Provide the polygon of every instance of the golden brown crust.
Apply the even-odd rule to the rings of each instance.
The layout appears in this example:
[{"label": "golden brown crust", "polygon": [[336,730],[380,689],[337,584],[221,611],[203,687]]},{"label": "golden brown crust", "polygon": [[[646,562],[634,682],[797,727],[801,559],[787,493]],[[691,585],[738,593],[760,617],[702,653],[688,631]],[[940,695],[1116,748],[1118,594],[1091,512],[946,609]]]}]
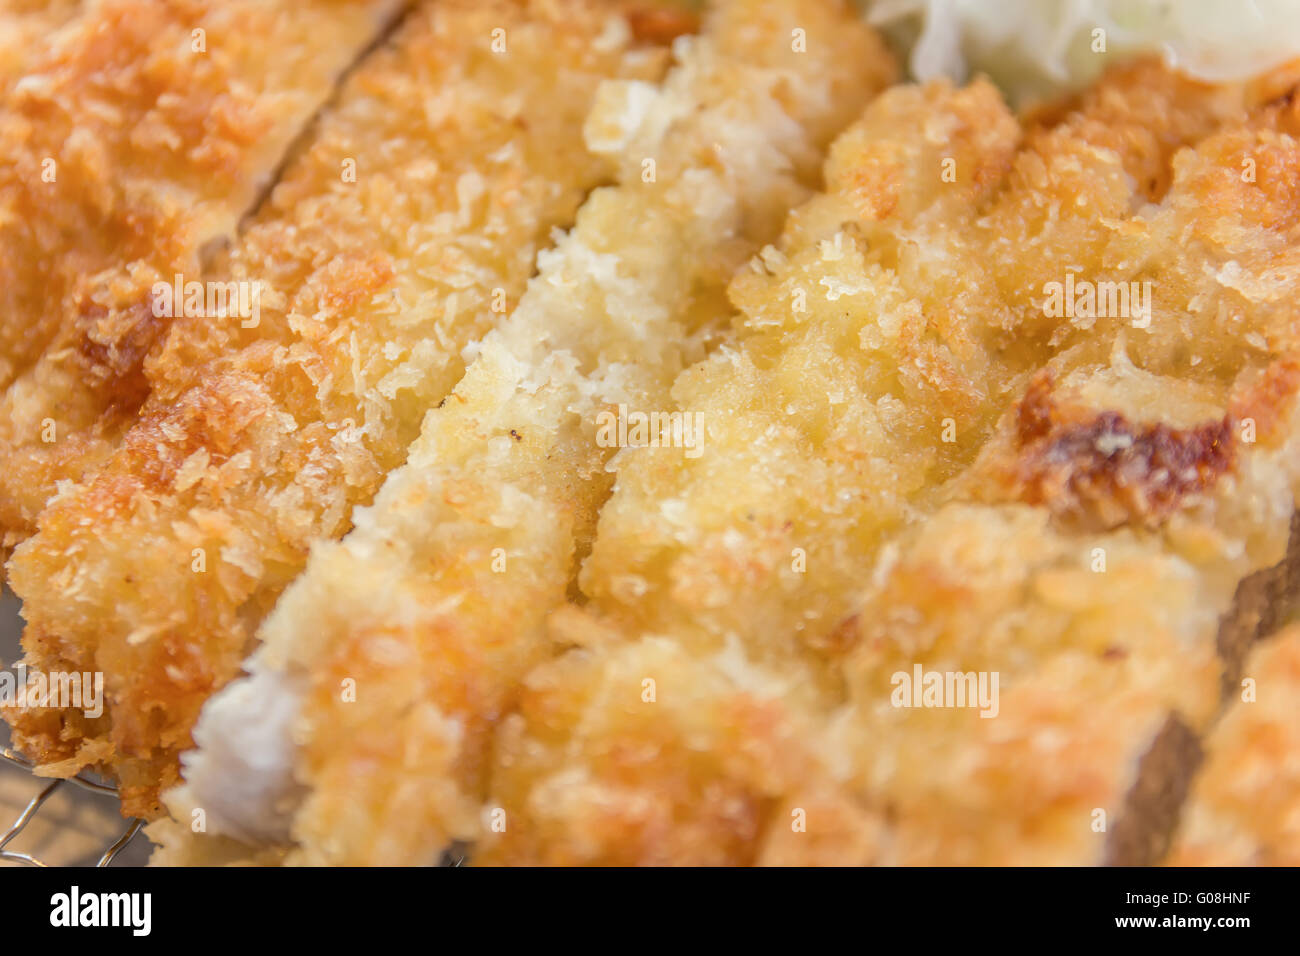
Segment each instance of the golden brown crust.
[{"label": "golden brown crust", "polygon": [[526,682],[517,711],[499,728],[496,785],[486,808],[505,824],[489,832],[471,857],[476,865],[666,865],[831,864],[868,860],[883,821],[836,787],[816,749],[817,732],[777,697],[737,683],[724,658],[702,659],[669,640],[648,638],[599,653],[576,651],[537,668]]},{"label": "golden brown crust", "polygon": [[329,94],[338,75],[400,5],[396,0],[315,0],[311,3],[257,0],[108,0],[89,5],[23,65],[23,78],[8,91],[0,125],[0,293],[0,452],[17,466],[0,474],[0,527],[7,548],[31,533],[37,513],[62,479],[79,479],[112,450],[149,390],[141,364],[171,324],[153,315],[149,293],[154,281],[201,277],[201,252],[213,240],[228,239],[275,169],[286,147]]},{"label": "golden brown crust", "polygon": [[[215,276],[264,285],[258,322],[191,314],[176,320],[166,344],[145,362],[152,394],[126,438],[92,480],[61,493],[42,514],[39,531],[10,563],[13,585],[24,601],[29,665],[44,669],[58,659],[106,672],[107,714],[93,725],[71,712],[27,712],[13,720],[19,745],[62,775],[96,763],[121,776],[126,813],[156,816],[158,789],[176,782],[176,761],[205,698],[237,673],[259,621],[305,563],[311,542],[344,534],[353,505],[370,500],[385,472],[401,462],[427,408],[439,401],[464,370],[462,352],[500,317],[491,306],[499,288],[509,307],[518,301],[538,250],[609,170],[581,142],[580,128],[602,77],[654,75],[659,53],[594,42],[613,16],[576,2],[522,4],[458,2],[424,5],[404,22],[394,40],[358,68],[236,246],[218,259]],[[490,53],[491,30],[510,25],[509,56]]]},{"label": "golden brown crust", "polygon": [[[477,812],[486,794],[493,730],[519,696],[521,676],[547,655],[546,615],[563,602],[609,486],[606,465],[618,450],[596,440],[598,417],[621,403],[635,409],[664,409],[674,375],[703,351],[699,338],[717,319],[727,277],[775,233],[788,204],[812,192],[827,141],[884,82],[892,66],[879,38],[838,2],[729,0],[706,16],[703,35],[680,48],[681,61],[651,96],[646,118],[612,152],[621,170],[618,184],[590,196],[572,231],[540,260],[540,272],[507,323],[484,338],[465,377],[426,422],[403,467],[389,475],[373,507],[357,513],[355,529],[339,545],[320,547],[264,627],[262,660],[280,661],[309,687],[292,730],[298,746],[296,774],[309,789],[291,824],[295,864],[431,863],[450,839],[475,840],[492,825]],[[589,137],[618,125],[627,88],[609,87],[587,123]],[[748,836],[761,806],[735,808],[719,793],[709,813]],[[746,728],[777,716],[737,701],[732,709]],[[808,52],[789,49],[793,22],[806,29]],[[656,157],[656,182],[643,182],[641,159]],[[355,681],[356,701],[343,699],[338,689],[346,677]],[[665,855],[691,839],[685,832],[655,851]],[[191,779],[189,799],[212,802]]]},{"label": "golden brown crust", "polygon": [[0,6],[0,96],[5,95],[12,84],[20,79],[41,52],[57,41],[58,32],[78,18],[83,7],[83,0],[5,0]]},{"label": "golden brown crust", "polygon": [[[694,25],[691,16],[632,4],[615,30],[578,0],[521,5],[465,1],[425,6],[357,75],[236,246],[222,251],[199,240],[231,229],[225,199],[245,188],[255,144],[183,129],[219,196],[166,170],[139,192],[176,180],[200,211],[167,217],[98,181],[69,215],[105,221],[39,284],[24,247],[50,252],[9,222],[30,188],[0,174],[0,265],[19,323],[0,327],[5,395],[0,521],[17,541],[53,477],[86,478],[54,498],[12,567],[31,623],[24,641],[32,667],[107,671],[111,711],[103,718],[32,708],[17,717],[18,739],[56,776],[97,765],[118,774],[127,812],[154,814],[203,701],[237,672],[257,633],[269,660],[307,688],[292,733],[306,799],[292,818],[293,851],[214,840],[207,853],[180,826],[161,827],[166,862],[431,863],[448,840],[477,840],[476,862],[520,864],[1129,864],[1170,863],[1298,863],[1300,639],[1289,629],[1241,664],[1250,644],[1287,613],[1300,569],[1300,409],[1300,116],[1294,67],[1245,86],[1195,84],[1150,59],[1119,67],[1074,100],[1017,122],[988,83],[895,88],[834,144],[823,192],[790,214],[783,236],[729,283],[736,321],[724,330],[723,284],[804,190],[820,147],[884,65],[830,74],[810,55],[757,94],[745,69],[683,69],[683,95],[661,101],[673,150],[620,127],[644,85],[594,87],[595,75],[656,76],[656,57],[625,55],[625,42],[670,42]],[[261,325],[154,317],[143,291],[153,276],[204,257],[217,277],[269,283]],[[20,108],[0,116],[0,136],[30,164],[41,148],[33,111],[60,59],[102,56],[75,20],[41,66],[0,64],[0,91]],[[593,440],[595,411],[628,402],[702,416],[704,446],[609,449]],[[714,21],[718,52],[747,62],[786,62],[792,6],[735,1]],[[519,301],[535,249],[615,165],[623,188],[597,192],[508,327],[484,338],[490,289]],[[991,701],[923,703],[894,689],[920,671],[995,682]],[[1137,312],[1048,307],[1050,285],[1129,283]],[[826,84],[794,134],[795,70],[807,68]],[[586,154],[576,133],[594,97],[588,136],[627,143],[610,166]],[[38,450],[32,424],[54,406],[75,431]],[[510,60],[478,59],[483,33],[509,22]],[[1261,695],[1217,716],[1243,665]],[[346,541],[332,543],[406,455]],[[753,112],[787,135],[777,144],[755,136]],[[213,8],[178,0],[155,6],[173,16]],[[359,180],[339,183],[340,159],[360,161]],[[659,160],[660,184],[642,180],[646,154]],[[111,155],[83,161],[81,171],[117,169]],[[453,392],[470,342],[478,358]]]},{"label": "golden brown crust", "polygon": [[[815,790],[827,782],[882,828],[863,844],[845,840],[845,862],[1022,864],[1149,860],[1161,852],[1190,752],[1170,726],[1201,734],[1217,711],[1222,670],[1215,639],[1242,580],[1282,559],[1299,476],[1293,464],[1295,311],[1276,281],[1300,274],[1291,193],[1300,165],[1290,105],[1260,103],[1256,87],[1204,87],[1143,61],[1111,72],[1073,106],[1021,131],[989,89],[901,88],[885,93],[832,149],[827,192],[793,214],[784,241],[732,285],[744,330],[735,349],[682,374],[673,397],[711,421],[706,453],[692,462],[654,451],[623,459],[582,578],[586,624],[565,615],[564,631],[593,658],[562,678],[561,660],[538,671],[533,693],[500,736],[493,783],[516,831],[496,838],[506,859],[623,859],[621,845],[643,846],[637,810],[660,796],[655,770],[610,761],[620,750],[689,752],[693,792],[727,781],[737,800],[796,804],[807,791],[797,778],[737,779],[747,741],[726,738],[724,725],[673,731],[602,693],[595,677],[652,640],[670,643],[691,667],[724,668],[726,692],[776,702],[801,735]],[[998,717],[965,707],[894,707],[890,678],[919,664],[931,671],[1002,675]],[[1150,314],[1063,315],[1044,308],[1047,283],[1076,280],[1150,283]],[[756,859],[769,839],[798,854],[778,815],[761,818],[749,845],[712,823],[685,798],[672,807],[679,825],[697,828],[692,858]],[[1047,372],[1055,385],[1027,401],[1023,435],[1015,412],[1036,374]],[[682,663],[656,675],[660,689],[686,679]],[[1267,175],[1249,183],[1241,160],[1254,155]],[[1096,447],[1104,432],[1132,451]],[[607,835],[582,824],[599,811]],[[1093,521],[1056,521],[1055,508]]]}]

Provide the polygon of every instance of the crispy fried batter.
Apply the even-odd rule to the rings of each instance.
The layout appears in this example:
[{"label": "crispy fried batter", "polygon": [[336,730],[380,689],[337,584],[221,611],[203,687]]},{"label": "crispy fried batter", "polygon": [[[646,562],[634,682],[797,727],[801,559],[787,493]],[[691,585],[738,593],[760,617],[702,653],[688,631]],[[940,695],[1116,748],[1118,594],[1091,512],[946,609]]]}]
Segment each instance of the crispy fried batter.
[{"label": "crispy fried batter", "polygon": [[57,42],[57,32],[77,19],[83,7],[83,0],[3,0],[0,4],[0,96],[5,95],[11,84],[20,79],[34,60],[49,46]]},{"label": "crispy fried batter", "polygon": [[[1300,116],[1289,101],[1261,104],[1254,88],[1200,86],[1147,61],[1116,70],[1051,123],[1020,131],[989,86],[902,88],[883,95],[831,151],[827,191],[793,216],[784,241],[732,287],[747,328],[739,345],[682,374],[673,396],[710,423],[704,455],[691,461],[672,448],[625,453],[581,581],[591,607],[556,618],[561,635],[592,646],[538,670],[496,747],[492,797],[511,821],[482,857],[491,861],[651,862],[656,821],[671,819],[695,835],[678,860],[726,861],[824,859],[825,842],[791,835],[791,815],[836,778],[876,841],[843,840],[842,862],[1149,862],[1162,851],[1170,819],[1142,820],[1149,832],[1132,841],[1123,821],[1165,806],[1148,795],[1187,771],[1184,727],[1199,732],[1217,711],[1220,667],[1214,639],[1242,578],[1282,558],[1299,473],[1292,387],[1300,258],[1293,193],[1300,185]],[[638,696],[642,679],[655,679],[659,701],[697,691],[700,667],[729,674],[726,694],[781,711],[778,725],[797,729],[821,770],[761,776],[743,771],[745,754],[767,741],[706,732]],[[977,709],[892,707],[893,674],[924,668],[1002,674],[999,717],[982,720]],[[1045,307],[1049,282],[1150,282],[1150,315],[1060,315]],[[1095,444],[1024,445],[1017,409],[1034,375],[1046,369],[1052,380],[1051,406],[1096,423]],[[1001,480],[1006,474],[1049,476],[1053,487],[1090,489],[1082,500],[1106,519],[1093,531]],[[713,820],[710,786],[761,813],[741,831]],[[689,767],[689,786],[662,791],[655,751]],[[640,647],[666,639],[681,650],[635,672]],[[1051,441],[1056,419],[1045,415],[1028,437]],[[1244,420],[1274,423],[1244,439]],[[1145,760],[1154,741],[1175,757]],[[591,676],[623,675],[615,688]],[[1111,828],[1093,831],[1101,809]]]},{"label": "crispy fried batter", "polygon": [[[1246,84],[1200,85],[1151,60],[1122,65],[1074,99],[1016,120],[989,83],[895,88],[831,147],[823,191],[786,216],[815,186],[823,147],[890,75],[888,55],[840,0],[720,0],[697,41],[691,14],[650,6],[557,0],[426,3],[357,71],[233,249],[220,247],[287,143],[388,4],[317,0],[304,20],[279,4],[113,1],[0,6],[0,148],[16,158],[0,175],[0,531],[20,547],[11,569],[28,617],[28,666],[107,672],[106,716],[31,707],[14,718],[18,741],[54,776],[96,766],[120,776],[126,813],[152,816],[192,742],[156,862],[429,863],[456,840],[486,864],[1002,864],[1299,863],[1300,635],[1293,626],[1245,656],[1292,609],[1300,567],[1300,114],[1297,66]],[[155,315],[152,282],[176,273],[261,286],[259,317]],[[630,443],[606,430],[629,412],[683,415],[705,425],[692,444],[662,420]],[[587,190],[611,175],[547,252],[547,232],[570,220]],[[664,51],[637,47],[672,42],[679,64],[661,85]],[[209,836],[184,825],[194,807],[208,812]],[[57,34],[39,54],[24,46],[42,28]],[[294,53],[269,63],[263,35]]]},{"label": "crispy fried batter", "polygon": [[[1213,637],[1236,580],[1207,588],[1195,565],[1178,554],[1167,554],[1128,529],[1098,535],[1073,535],[1054,529],[1047,509],[950,505],[901,543],[855,616],[848,670],[855,708],[834,730],[838,747],[855,754],[855,789],[892,817],[892,836],[869,860],[897,864],[1050,864],[1100,862],[1142,757],[1173,711],[1193,726],[1203,726],[1216,711],[1220,672]],[[891,707],[894,675],[919,665],[927,672],[998,673],[999,697],[996,713],[986,720],[977,709]]]},{"label": "crispy fried batter", "polygon": [[[85,765],[104,765],[121,779],[124,813],[154,817],[159,789],[177,780],[177,760],[206,696],[236,675],[260,620],[305,562],[311,542],[344,534],[352,506],[370,500],[386,472],[401,462],[426,410],[442,398],[464,371],[461,353],[517,301],[550,230],[569,222],[586,192],[610,171],[582,145],[581,126],[602,77],[657,77],[663,66],[662,50],[638,47],[618,15],[577,2],[455,2],[424,5],[405,20],[391,44],[363,62],[217,274],[230,280],[263,283],[259,321],[254,325],[232,316],[178,318],[165,348],[146,365],[152,394],[122,446],[92,481],[60,493],[41,516],[40,532],[20,548],[11,565],[14,588],[24,599],[28,664],[35,669],[104,670],[107,713],[94,722],[73,711],[28,710],[15,721],[16,740],[49,774],[66,775]],[[507,53],[491,50],[495,29],[506,30]]]},{"label": "crispy fried batter", "polygon": [[1300,627],[1292,625],[1261,643],[1248,661],[1243,677],[1252,683],[1237,687],[1227,715],[1205,740],[1206,758],[1186,807],[1167,864],[1181,866],[1300,866]]},{"label": "crispy fried batter", "polygon": [[[449,840],[478,838],[491,730],[529,666],[545,655],[545,614],[563,602],[611,481],[604,468],[615,450],[597,441],[598,415],[619,405],[644,410],[667,408],[672,378],[703,352],[702,338],[725,309],[725,281],[762,243],[774,237],[787,210],[814,187],[827,142],[892,75],[892,63],[879,40],[837,0],[762,2],[728,0],[710,12],[700,41],[679,48],[681,61],[660,89],[638,84],[605,87],[587,126],[588,142],[618,157],[620,185],[588,199],[572,232],[540,258],[540,270],[508,324],[487,337],[464,379],[428,419],[405,467],[391,474],[373,507],[358,514],[356,530],[337,546],[317,548],[306,574],[288,591],[266,626],[259,666],[299,674],[308,687],[292,736],[299,745],[296,776],[310,788],[292,824],[296,863],[431,863]],[[210,772],[218,757],[202,753],[186,770],[191,789],[176,801],[211,807],[223,783]],[[263,808],[235,806],[235,832],[250,832]],[[791,29],[804,28],[808,52],[791,50]],[[222,719],[218,703],[204,718],[203,735]],[[347,678],[355,679],[356,702],[338,693]]]},{"label": "crispy fried batter", "polygon": [[667,638],[645,637],[634,642],[571,652],[538,668],[529,675],[517,710],[499,728],[497,746],[502,755],[486,812],[499,814],[507,829],[478,848],[471,860],[481,864],[634,865],[818,864],[867,859],[883,829],[883,819],[862,807],[835,781],[817,744],[819,728],[782,700],[797,691],[797,681],[751,666],[738,646],[704,657]]},{"label": "crispy fried batter", "polygon": [[294,138],[330,93],[338,76],[400,6],[399,0],[163,0],[106,0],[90,5],[23,67],[23,79],[6,95],[0,121],[0,336],[0,546],[8,549],[31,533],[38,513],[61,479],[81,479],[116,448],[149,390],[141,365],[171,324],[150,311],[153,282],[200,278],[202,252],[213,242],[228,241]]}]

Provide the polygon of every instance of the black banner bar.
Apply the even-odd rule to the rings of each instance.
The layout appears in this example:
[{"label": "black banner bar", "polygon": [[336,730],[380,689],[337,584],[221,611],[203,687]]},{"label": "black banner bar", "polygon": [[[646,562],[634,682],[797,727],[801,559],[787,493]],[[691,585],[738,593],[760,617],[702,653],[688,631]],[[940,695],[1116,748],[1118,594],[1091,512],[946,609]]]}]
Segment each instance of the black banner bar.
[{"label": "black banner bar", "polygon": [[319,943],[335,946],[354,938],[374,946],[377,935],[427,933],[495,945],[512,931],[530,934],[534,944],[587,938],[599,925],[668,940],[667,933],[690,933],[690,939],[723,931],[731,941],[752,936],[770,942],[784,930],[804,940],[846,938],[878,941],[919,932],[918,942],[1015,940],[1129,938],[1146,942],[1182,941],[1192,934],[1228,943],[1260,930],[1288,938],[1295,933],[1297,870],[988,869],[668,871],[502,870],[447,867],[427,870],[119,869],[2,869],[0,883],[14,939],[91,942],[98,938],[126,944],[242,941],[283,937],[299,945]]}]

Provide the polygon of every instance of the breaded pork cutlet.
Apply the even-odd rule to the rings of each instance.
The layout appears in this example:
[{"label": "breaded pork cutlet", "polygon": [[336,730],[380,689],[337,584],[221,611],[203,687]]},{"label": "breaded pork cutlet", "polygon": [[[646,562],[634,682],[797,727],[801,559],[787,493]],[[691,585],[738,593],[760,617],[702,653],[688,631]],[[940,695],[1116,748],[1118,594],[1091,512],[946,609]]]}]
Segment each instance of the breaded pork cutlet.
[{"label": "breaded pork cutlet", "polygon": [[[618,163],[619,185],[592,194],[572,231],[539,258],[540,273],[505,326],[486,337],[464,379],[428,419],[406,465],[395,472],[343,542],[316,547],[306,572],[291,586],[266,624],[252,679],[231,686],[210,704],[195,735],[202,748],[185,762],[187,786],[168,800],[180,824],[181,845],[160,854],[161,862],[195,851],[187,824],[195,807],[207,811],[208,832],[290,843],[292,864],[433,863],[451,840],[474,841],[491,822],[480,819],[492,729],[526,669],[548,653],[545,617],[565,601],[611,481],[606,465],[617,449],[599,438],[600,417],[621,407],[644,411],[671,408],[670,384],[718,332],[727,280],[762,244],[775,237],[788,210],[816,188],[825,145],[893,75],[892,59],[876,36],[839,0],[723,0],[707,11],[701,37],[677,41],[678,62],[662,86],[614,82],[603,88],[585,130],[589,144]],[[302,697],[296,712],[285,709],[286,695]]]},{"label": "breaded pork cutlet", "polygon": [[[835,674],[799,650],[798,632],[845,605],[857,576],[846,563],[888,501],[859,490],[892,459],[874,462],[855,447],[888,439],[863,395],[882,365],[859,339],[863,318],[845,295],[879,286],[881,296],[903,297],[882,268],[864,263],[866,243],[888,255],[905,243],[890,230],[921,229],[912,219],[938,201],[955,220],[993,178],[974,165],[981,139],[1014,148],[1016,123],[987,109],[998,94],[985,84],[931,112],[950,138],[934,142],[908,120],[927,106],[919,93],[886,92],[836,144],[826,165],[826,191],[792,214],[783,238],[734,281],[737,342],[680,376],[672,392],[677,407],[706,423],[702,453],[688,457],[681,447],[626,449],[616,460],[617,488],[601,514],[593,551],[581,575],[588,610],[567,609],[553,621],[559,639],[580,647],[530,675],[520,709],[500,731],[490,806],[502,808],[511,824],[484,849],[483,862],[744,864],[761,858],[765,808],[782,789],[798,785],[821,826],[832,813],[839,822],[834,841],[860,845],[867,822],[835,792],[815,749],[814,724],[803,714],[834,694]],[[871,165],[852,163],[865,147],[897,173],[899,215],[865,238],[855,230],[875,200]],[[940,191],[935,169],[955,149],[964,179]],[[959,294],[920,276],[916,288],[933,290],[932,310]],[[816,504],[843,491],[843,512],[822,517]],[[901,448],[892,455],[895,469],[911,463]],[[836,410],[855,419],[831,430]],[[744,627],[752,646],[731,646]]]},{"label": "breaded pork cutlet", "polygon": [[[1300,472],[1294,396],[1300,382],[1294,285],[1300,281],[1300,243],[1295,197],[1300,179],[1300,116],[1289,96],[1255,106],[1173,156],[1165,188],[1118,222],[1098,218],[1078,279],[1149,282],[1149,308],[1128,315],[1053,319],[1044,310],[1028,313],[1024,333],[1056,350],[1006,414],[976,463],[943,492],[947,502],[918,528],[896,539],[874,571],[867,598],[845,625],[853,710],[837,729],[855,739],[855,788],[892,819],[879,860],[894,863],[1153,863],[1161,859],[1199,756],[1198,741],[1219,709],[1220,688],[1238,665],[1228,634],[1258,629],[1244,596],[1263,569],[1296,560],[1287,548]],[[927,672],[999,675],[998,717],[985,720],[974,710],[887,707],[893,675],[919,665]],[[1039,257],[1027,257],[1003,275],[1025,285],[1050,281]],[[1002,235],[1032,217],[989,216]],[[1145,97],[1146,88],[1124,83],[1117,99]],[[994,245],[1009,263],[1011,249]]]},{"label": "breaded pork cutlet", "polygon": [[235,283],[260,284],[257,317],[178,317],[164,348],[146,364],[150,396],[122,446],[91,480],[61,492],[41,515],[39,532],[19,549],[10,565],[14,589],[24,601],[26,662],[32,671],[104,671],[106,713],[94,721],[73,710],[29,708],[12,719],[17,745],[38,761],[40,773],[61,776],[95,765],[119,777],[125,814],[156,816],[158,790],[177,782],[177,760],[206,697],[237,674],[262,617],[306,562],[310,543],[348,531],[352,506],[370,501],[387,471],[401,463],[427,409],[439,402],[463,373],[462,352],[518,302],[540,249],[554,228],[568,224],[588,191],[610,174],[608,163],[583,147],[581,130],[598,85],[605,77],[658,78],[667,62],[664,49],[640,44],[621,12],[576,0],[525,2],[453,0],[422,5],[405,19],[392,39],[355,69],[276,189],[214,274]]},{"label": "breaded pork cutlet", "polygon": [[38,513],[62,479],[80,479],[117,447],[149,390],[142,362],[164,339],[170,318],[153,308],[153,283],[199,279],[204,250],[233,237],[239,221],[270,181],[286,149],[329,95],[338,77],[400,8],[395,0],[103,0],[90,4],[22,64],[22,80],[4,95],[0,119],[0,334],[0,545],[7,550],[31,533]]},{"label": "breaded pork cutlet", "polygon": [[1167,863],[1176,866],[1300,866],[1300,627],[1292,625],[1260,642],[1246,661],[1240,684],[1234,688],[1226,715],[1204,741],[1205,757],[1185,806]]},{"label": "breaded pork cutlet", "polygon": [[[1296,385],[1294,287],[1300,276],[1294,200],[1300,162],[1293,102],[1268,98],[1285,76],[1248,86],[1203,86],[1144,61],[1115,70],[1073,104],[1018,125],[989,85],[892,89],[832,147],[825,192],[793,215],[783,240],[732,285],[745,327],[738,344],[681,375],[673,397],[709,424],[703,454],[692,459],[669,447],[625,453],[580,582],[588,603],[555,616],[556,637],[581,646],[534,671],[496,739],[489,806],[510,820],[477,858],[506,863],[770,862],[1047,863],[1157,859],[1194,758],[1195,735],[1216,711],[1222,667],[1215,642],[1243,578],[1283,559],[1298,472],[1289,418]],[[894,693],[919,663],[928,671],[1002,674],[1000,707],[900,707]],[[1067,283],[1094,290],[1094,309],[1053,306]],[[1095,308],[1101,283],[1125,283],[1127,306]]]}]

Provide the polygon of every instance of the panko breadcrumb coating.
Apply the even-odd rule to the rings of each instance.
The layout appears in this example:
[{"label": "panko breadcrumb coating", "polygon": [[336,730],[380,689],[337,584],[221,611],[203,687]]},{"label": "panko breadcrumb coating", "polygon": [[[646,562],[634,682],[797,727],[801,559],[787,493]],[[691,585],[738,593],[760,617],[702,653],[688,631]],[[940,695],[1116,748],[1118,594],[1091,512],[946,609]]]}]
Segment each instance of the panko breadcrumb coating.
[{"label": "panko breadcrumb coating", "polygon": [[[1150,325],[1116,333],[1117,321],[1053,332],[1050,341],[1069,343],[1031,382],[972,468],[944,492],[954,501],[895,542],[873,571],[869,594],[845,627],[854,710],[835,730],[856,738],[856,787],[895,821],[878,859],[890,863],[1155,863],[1162,857],[1198,755],[1197,739],[1218,711],[1221,678],[1235,667],[1232,647],[1216,647],[1242,612],[1242,581],[1286,558],[1300,458],[1294,399],[1300,380],[1293,309],[1281,287],[1300,278],[1293,193],[1300,162],[1299,117],[1289,97],[1262,104],[1174,157],[1169,190],[1124,223],[1101,223],[1111,237],[1099,250],[1098,267],[1115,276],[1128,264],[1153,287]],[[1000,673],[999,717],[984,721],[971,711],[887,707],[890,675],[920,663],[927,671]],[[1255,161],[1258,177],[1242,176],[1245,157]]]},{"label": "panko breadcrumb coating", "polygon": [[[241,781],[264,773],[265,734],[245,725],[244,683],[265,695],[301,686],[304,701],[294,722],[278,729],[297,744],[295,776],[307,788],[299,810],[281,825],[297,848],[289,861],[310,864],[433,863],[449,841],[478,838],[491,727],[513,698],[519,677],[548,650],[544,627],[547,611],[563,603],[610,482],[604,466],[616,450],[597,441],[599,415],[620,405],[643,410],[671,408],[668,387],[681,369],[703,353],[702,337],[725,311],[725,281],[765,242],[774,238],[788,209],[815,188],[826,143],[892,75],[893,64],[879,39],[836,0],[765,2],[725,0],[708,12],[700,39],[677,41],[678,64],[660,89],[637,82],[603,87],[586,128],[588,143],[619,162],[619,186],[592,194],[572,231],[539,259],[540,273],[506,325],[486,337],[463,381],[429,417],[406,465],[389,476],[373,507],[357,513],[357,528],[339,544],[317,547],[305,574],[287,591],[265,628],[254,680],[231,686],[206,711],[196,736],[202,749],[186,762],[187,786],[168,801],[182,821],[194,806],[229,815],[227,834],[265,836],[272,802],[292,789],[269,785],[252,801]],[[807,51],[791,46],[795,28],[804,30]]]},{"label": "panko breadcrumb coating", "polygon": [[547,662],[528,674],[519,710],[501,723],[496,740],[491,795],[485,810],[505,823],[504,832],[491,832],[470,854],[475,865],[832,865],[870,860],[886,823],[841,786],[821,745],[824,736],[806,709],[791,703],[804,695],[802,673],[783,673],[754,665],[737,644],[705,655],[667,636],[646,636],[633,641],[589,626],[584,647]]},{"label": "panko breadcrumb coating", "polygon": [[[30,623],[24,642],[32,672],[106,671],[105,716],[36,707],[6,714],[45,775],[95,768],[120,778],[124,813],[152,816],[161,864],[420,864],[463,855],[476,864],[1300,864],[1300,639],[1292,619],[1300,603],[1300,322],[1300,61],[1245,83],[1204,84],[1150,59],[1122,64],[1075,97],[1014,117],[989,82],[896,87],[865,109],[894,68],[872,33],[841,0],[717,0],[707,18],[647,0],[306,1],[0,0],[0,222],[0,538]],[[254,317],[178,299],[183,319],[156,312],[171,279],[256,291]]]},{"label": "panko breadcrumb coating", "polygon": [[0,98],[7,93],[10,85],[20,79],[30,64],[47,48],[57,42],[58,32],[76,19],[83,7],[83,0],[3,0],[0,4]]},{"label": "panko breadcrumb coating", "polygon": [[1300,627],[1292,625],[1262,641],[1247,660],[1242,680],[1228,699],[1228,712],[1204,741],[1205,758],[1185,807],[1167,864],[1178,866],[1300,866]]},{"label": "panko breadcrumb coating", "polygon": [[397,0],[104,0],[91,4],[24,66],[24,76],[4,98],[0,123],[0,350],[0,548],[7,550],[33,532],[37,515],[62,479],[82,479],[118,447],[150,389],[143,362],[164,340],[170,321],[152,308],[153,283],[200,279],[204,253],[233,237],[239,221],[270,181],[286,149],[329,95],[337,79],[399,8]]},{"label": "panko breadcrumb coating", "polygon": [[[156,817],[158,791],[177,781],[177,760],[206,697],[236,675],[261,619],[306,561],[310,543],[348,531],[352,506],[370,501],[386,472],[401,463],[427,409],[441,400],[463,372],[462,352],[516,304],[551,229],[568,224],[586,193],[610,173],[606,162],[583,147],[581,128],[602,78],[656,78],[665,66],[662,48],[640,44],[621,14],[580,2],[457,2],[425,3],[405,20],[392,41],[350,75],[334,104],[216,275],[262,286],[259,319],[251,324],[235,316],[178,318],[164,349],[147,363],[150,397],[124,443],[91,481],[62,491],[41,515],[40,532],[19,549],[9,568],[28,623],[23,642],[31,670],[104,670],[106,714],[96,721],[70,710],[28,709],[13,718],[16,742],[48,775],[67,776],[86,766],[103,767],[119,777],[125,814]],[[326,36],[339,24],[321,12],[310,20]],[[493,51],[493,30],[505,30],[506,52]]]},{"label": "panko breadcrumb coating", "polygon": [[[1113,71],[1078,100],[1017,126],[990,86],[902,88],[885,93],[832,148],[825,193],[794,214],[783,240],[732,286],[745,326],[740,342],[680,376],[673,397],[710,422],[704,454],[691,460],[668,448],[626,451],[580,582],[590,602],[552,620],[559,637],[580,647],[535,670],[497,738],[490,803],[510,821],[475,857],[485,862],[662,863],[667,829],[693,834],[670,852],[673,862],[828,862],[861,863],[1015,863],[1150,862],[1159,857],[1202,730],[1216,711],[1223,666],[1215,642],[1242,579],[1283,559],[1299,470],[1291,420],[1298,368],[1295,355],[1297,116],[1285,74],[1251,86],[1202,86],[1142,61]],[[894,674],[924,669],[1001,675],[998,715],[983,719],[978,708],[894,707]],[[1127,310],[1053,312],[1050,282],[1143,283]],[[736,713],[757,707],[766,717],[756,730],[735,734]],[[750,761],[794,740],[798,754]]]}]

